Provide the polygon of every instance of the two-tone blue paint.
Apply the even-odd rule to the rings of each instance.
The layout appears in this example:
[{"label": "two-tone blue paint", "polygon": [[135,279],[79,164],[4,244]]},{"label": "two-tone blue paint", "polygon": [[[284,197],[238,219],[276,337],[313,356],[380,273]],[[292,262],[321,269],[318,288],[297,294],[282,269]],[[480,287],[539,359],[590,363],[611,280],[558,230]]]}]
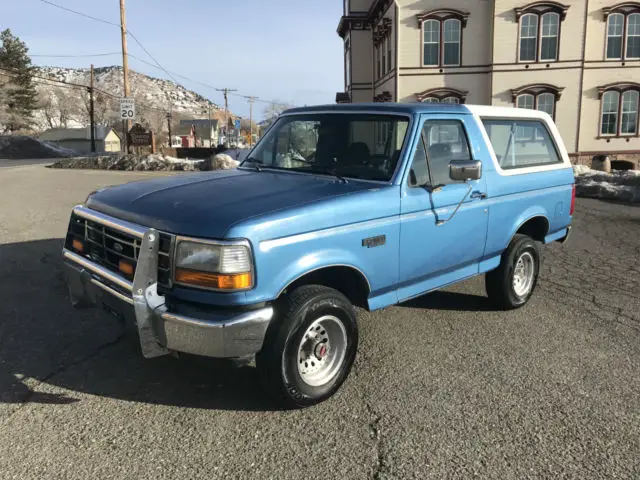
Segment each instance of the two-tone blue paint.
[{"label": "two-tone blue paint", "polygon": [[[369,289],[368,305],[373,311],[498,267],[502,253],[521,226],[533,218],[542,217],[549,224],[544,236],[547,243],[563,238],[571,221],[569,211],[574,180],[572,169],[567,165],[555,170],[505,175],[497,166],[479,118],[463,105],[391,105],[372,104],[294,109],[285,115],[314,112],[377,112],[410,116],[411,120],[403,151],[391,182],[370,182],[354,180],[343,183],[331,177],[278,171],[243,169],[135,182],[98,192],[89,199],[89,207],[126,220],[173,233],[208,239],[248,239],[252,245],[256,276],[255,288],[237,293],[219,293],[175,286],[168,296],[173,299],[224,306],[257,304],[274,300],[294,281],[318,269],[336,266],[351,268],[365,279]],[[451,214],[470,187],[463,184],[448,185],[432,193],[423,188],[411,188],[408,184],[409,168],[424,120],[453,119],[463,122],[469,138],[473,157],[483,163],[482,179],[470,183],[472,192],[484,195],[470,195],[452,219]],[[362,247],[363,238],[386,236],[384,245],[373,248]]]}]

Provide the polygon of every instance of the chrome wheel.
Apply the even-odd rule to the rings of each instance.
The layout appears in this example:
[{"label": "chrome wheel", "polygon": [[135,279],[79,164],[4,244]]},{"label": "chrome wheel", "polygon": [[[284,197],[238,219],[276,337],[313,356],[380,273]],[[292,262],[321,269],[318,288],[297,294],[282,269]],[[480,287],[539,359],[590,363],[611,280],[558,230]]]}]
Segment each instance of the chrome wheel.
[{"label": "chrome wheel", "polygon": [[315,320],[306,331],[300,343],[298,350],[298,371],[303,381],[307,384],[314,387],[325,385],[337,375],[345,359],[347,346],[347,334],[343,323],[335,316],[328,315]]},{"label": "chrome wheel", "polygon": [[535,262],[532,254],[528,252],[524,252],[518,259],[514,269],[512,282],[514,293],[519,297],[525,297],[531,290],[534,282],[535,268]]}]

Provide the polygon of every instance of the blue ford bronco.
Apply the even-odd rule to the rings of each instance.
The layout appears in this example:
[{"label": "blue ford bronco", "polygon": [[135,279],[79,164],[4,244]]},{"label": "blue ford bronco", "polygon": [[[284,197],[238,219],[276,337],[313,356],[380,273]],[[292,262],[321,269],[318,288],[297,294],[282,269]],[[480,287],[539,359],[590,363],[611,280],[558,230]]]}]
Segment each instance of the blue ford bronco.
[{"label": "blue ford bronco", "polygon": [[546,113],[520,109],[442,104],[356,104],[298,108],[286,111],[276,120],[238,169],[164,177],[105,188],[91,193],[83,204],[73,208],[63,252],[67,280],[73,305],[101,306],[136,324],[143,356],[150,358],[174,352],[224,358],[253,359],[266,388],[285,404],[305,407],[329,398],[339,389],[353,365],[359,339],[355,307],[377,310],[484,273],[488,298],[500,310],[523,307],[534,292],[540,268],[540,245],[568,239],[575,200],[574,177],[567,153],[555,124]]}]

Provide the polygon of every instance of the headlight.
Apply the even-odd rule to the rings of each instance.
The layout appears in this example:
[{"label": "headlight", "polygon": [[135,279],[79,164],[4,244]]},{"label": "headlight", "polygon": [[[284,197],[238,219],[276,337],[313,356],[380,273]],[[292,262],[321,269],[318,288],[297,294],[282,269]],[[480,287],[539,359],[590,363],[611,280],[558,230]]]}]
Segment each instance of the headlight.
[{"label": "headlight", "polygon": [[219,290],[245,290],[253,287],[252,261],[250,249],[244,244],[213,244],[201,243],[196,241],[178,240],[175,258],[175,282],[180,284],[203,288]]}]

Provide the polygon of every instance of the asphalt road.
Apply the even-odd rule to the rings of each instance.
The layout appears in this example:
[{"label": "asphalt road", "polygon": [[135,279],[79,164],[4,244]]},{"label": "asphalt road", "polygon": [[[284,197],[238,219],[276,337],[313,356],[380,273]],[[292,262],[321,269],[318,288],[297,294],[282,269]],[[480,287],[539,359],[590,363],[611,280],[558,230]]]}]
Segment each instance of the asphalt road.
[{"label": "asphalt road", "polygon": [[49,165],[54,163],[57,159],[4,159],[0,158],[0,169],[7,168],[21,167],[25,166],[36,165]]},{"label": "asphalt road", "polygon": [[360,315],[361,344],[355,369],[336,398],[311,409],[280,412],[260,391],[252,367],[235,369],[223,362],[194,358],[143,360],[135,333],[100,311],[75,311],[69,306],[61,269],[60,248],[71,207],[97,187],[150,176],[142,174],[50,170],[39,166],[0,169],[0,479],[62,478],[162,479],[167,478],[326,478],[330,479],[403,478],[640,478],[640,261],[640,209],[588,200],[578,200],[574,232],[567,246],[554,245],[546,249],[540,286],[530,304],[517,312],[495,312],[485,299],[480,278],[396,307]]}]

